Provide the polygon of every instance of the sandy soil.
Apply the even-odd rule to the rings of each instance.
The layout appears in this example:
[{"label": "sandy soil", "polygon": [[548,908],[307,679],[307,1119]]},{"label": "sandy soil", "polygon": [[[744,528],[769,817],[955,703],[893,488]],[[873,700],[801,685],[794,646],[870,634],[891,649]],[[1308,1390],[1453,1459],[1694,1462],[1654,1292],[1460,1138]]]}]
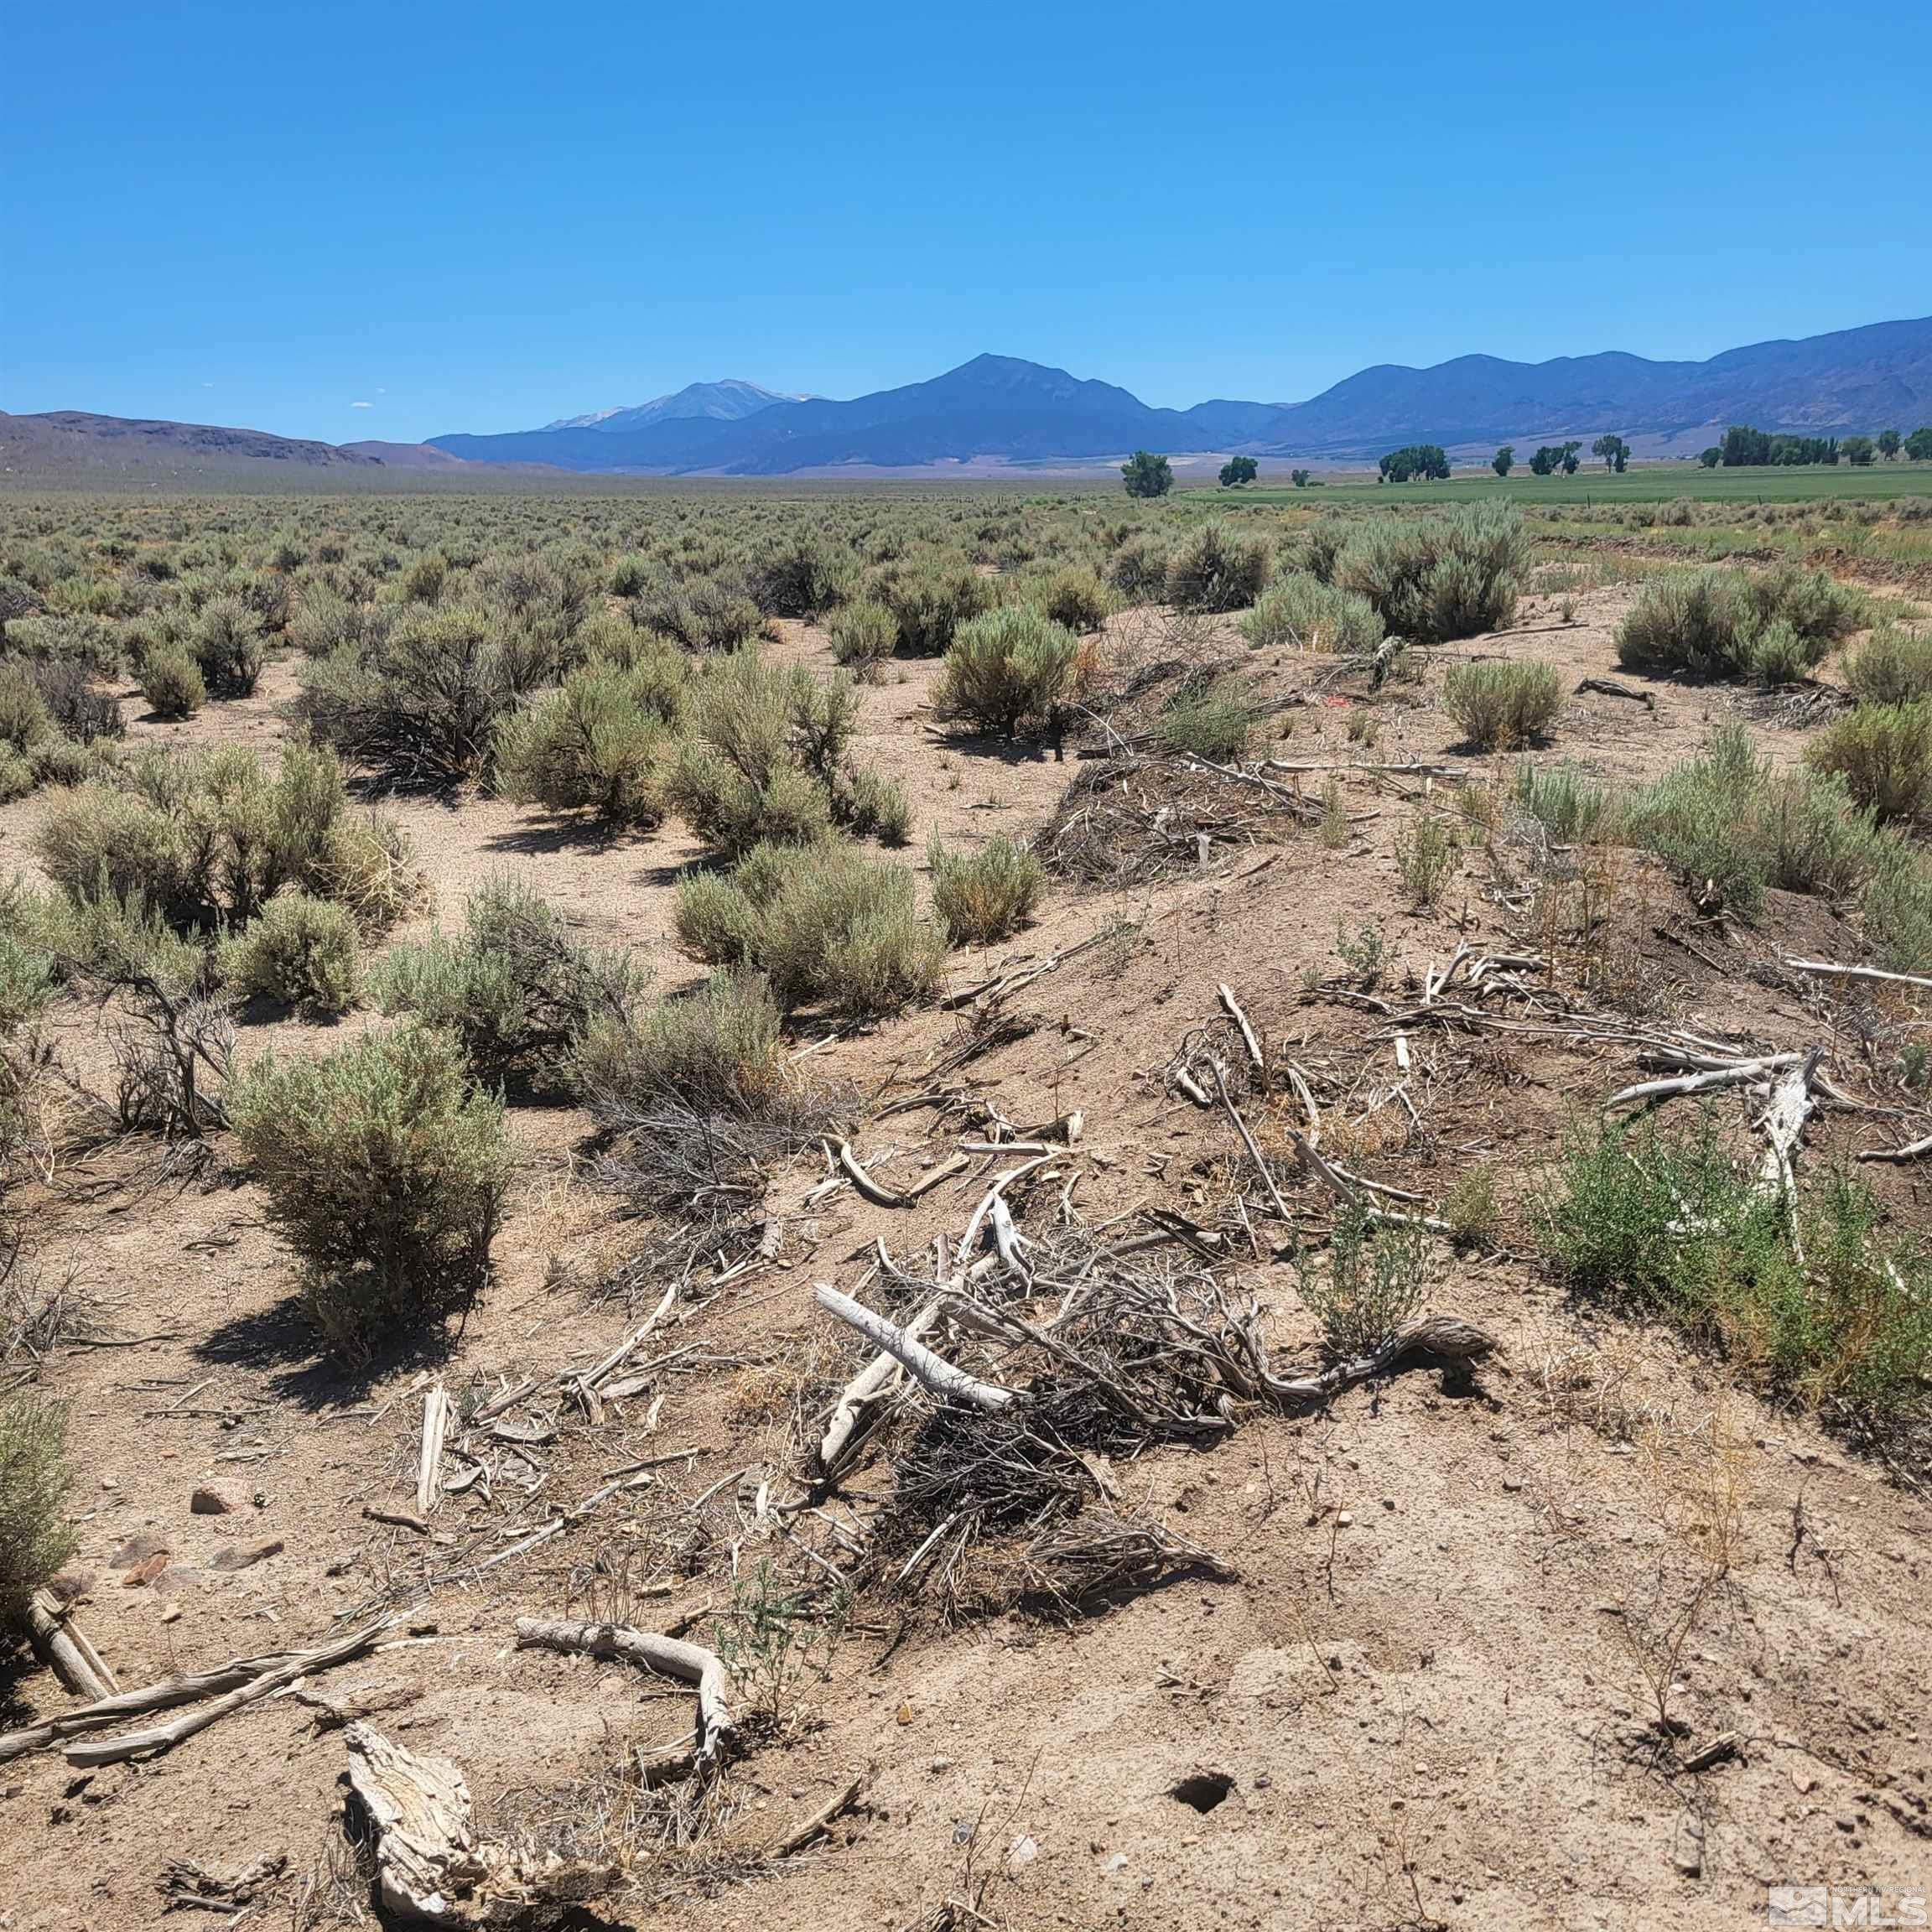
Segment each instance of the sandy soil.
[{"label": "sandy soil", "polygon": [[[816,1851],[780,1861],[673,1858],[612,1922],[771,1930],[906,1925],[961,1895],[997,1925],[1626,1927],[1763,1924],[1767,1885],[1932,1879],[1925,1504],[1803,1417],[1772,1410],[1667,1337],[1569,1304],[1520,1258],[1532,1175],[1567,1119],[1624,1072],[1616,1058],[1538,1042],[1415,1039],[1406,1121],[1379,1016],[1304,991],[1334,968],[1337,923],[1377,917],[1408,969],[1509,930],[1474,865],[1434,913],[1400,911],[1393,849],[1415,781],[1344,778],[1355,837],[1339,852],[1276,820],[1180,875],[1124,891],[1062,887],[1004,956],[1046,957],[1102,931],[1111,935],[1014,998],[1021,1036],[974,1057],[963,1078],[1016,1122],[1085,1112],[1079,1208],[1092,1223],[1144,1206],[1201,1212],[1234,1156],[1227,1130],[1166,1089],[1162,1068],[1230,984],[1259,1030],[1324,1083],[1358,1166],[1435,1200],[1472,1161],[1494,1165],[1504,1202],[1498,1254],[1440,1259],[1435,1305],[1486,1325],[1504,1345],[1471,1388],[1399,1374],[1304,1419],[1254,1416],[1213,1452],[1155,1452],[1115,1472],[1138,1503],[1228,1560],[1239,1581],[1182,1579],[1067,1628],[1007,1613],[947,1628],[927,1611],[870,1599],[781,1733],[746,1755],[710,1849],[761,1846],[870,1766],[869,1797]],[[361,1514],[410,1506],[422,1377],[462,1386],[596,1360],[657,1299],[650,1280],[627,1308],[576,1289],[641,1239],[580,1170],[576,1114],[525,1108],[512,1117],[520,1171],[494,1289],[444,1358],[358,1382],[323,1365],[289,1304],[293,1270],[251,1187],[218,1170],[191,1185],[136,1189],[137,1149],[39,1189],[31,1210],[40,1267],[73,1270],[135,1344],[65,1353],[47,1378],[75,1405],[82,1620],[123,1683],[316,1638],[402,1578],[505,1543],[637,1458],[691,1451],[529,1553],[416,1600],[411,1642],[316,1681],[331,1696],[372,1687],[417,1694],[377,1723],[401,1742],[455,1758],[486,1805],[563,1787],[688,1726],[686,1703],[618,1667],[514,1649],[513,1618],[583,1603],[591,1563],[665,1586],[636,1613],[656,1628],[719,1608],[741,1567],[781,1533],[757,1499],[796,1474],[792,1400],[860,1359],[809,1300],[815,1278],[854,1287],[878,1238],[904,1256],[958,1234],[979,1189],[963,1175],[900,1212],[817,1188],[816,1159],[774,1179],[780,1251],[684,1311],[669,1340],[696,1352],[595,1422],[571,1409],[531,1458],[538,1492],[449,1498],[425,1540]],[[0,1765],[4,1925],[120,1932],[158,1919],[155,1880],[172,1855],[231,1867],[278,1852],[309,1875],[335,1836],[341,1738],[283,1699],[257,1706],[152,1762],[80,1774],[45,1753]],[[489,872],[524,875],[593,934],[636,945],[673,984],[689,973],[668,945],[670,891],[693,851],[677,830],[609,846],[491,801],[396,802],[445,915]],[[1844,946],[1818,905],[1779,899],[1758,931],[1700,927],[1678,888],[1634,860],[1618,886],[1613,963],[1622,990],[1682,1020],[1790,1046],[1830,1031],[1830,1015],[1774,965],[1780,948]],[[908,786],[922,844],[1039,828],[1080,766],[935,736],[924,709],[933,666],[867,691],[860,756]],[[1654,683],[1654,707],[1589,693],[1570,699],[1554,750],[1628,780],[1658,773],[1751,702],[1735,692]],[[1461,761],[1434,666],[1377,704],[1373,747],[1349,741],[1350,702],[1282,709],[1280,757]],[[915,1095],[967,1037],[968,1019],[937,1010],[826,1046],[802,1066],[867,1093]],[[1551,661],[1566,679],[1615,673],[1609,634],[1627,592],[1585,595],[1574,626],[1533,600],[1511,633],[1457,648]],[[1690,1602],[1670,1703],[1697,1741],[1736,1733],[1737,1753],[1700,1775],[1660,1763],[1635,1655]],[[875,1174],[902,1184],[956,1145],[916,1109],[866,1126],[858,1148]],[[132,734],[273,741],[290,673],[278,664],[254,700]],[[1316,1334],[1286,1268],[1234,1265],[1288,1353]],[[1890,1124],[1836,1114],[1820,1121],[1808,1160],[1884,1140]],[[16,1681],[0,1725],[65,1707],[44,1673]],[[0,810],[0,867],[24,866],[35,803]],[[1888,1202],[1924,1223],[1925,1183],[1888,1170]],[[1253,667],[1278,697],[1311,682],[1306,660]],[[1206,1812],[1171,1794],[1201,1773],[1227,1780]],[[1791,756],[1802,734],[1760,719],[1759,741]],[[823,662],[821,636],[789,626],[783,649]],[[190,1512],[201,1483],[229,1492],[230,1514]],[[998,962],[963,953],[953,981],[969,988]],[[239,1570],[217,1558],[278,1545]]]}]

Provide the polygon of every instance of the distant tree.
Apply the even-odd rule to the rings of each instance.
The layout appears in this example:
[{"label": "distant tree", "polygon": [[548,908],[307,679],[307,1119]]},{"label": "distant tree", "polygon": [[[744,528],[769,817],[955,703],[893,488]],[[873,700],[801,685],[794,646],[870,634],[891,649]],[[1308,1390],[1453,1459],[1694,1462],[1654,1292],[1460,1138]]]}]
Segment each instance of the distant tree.
[{"label": "distant tree", "polygon": [[1932,426],[1918,428],[1907,437],[1904,446],[1907,457],[1914,461],[1932,460]]},{"label": "distant tree", "polygon": [[1498,449],[1491,461],[1491,466],[1499,478],[1507,478],[1514,464],[1514,446],[1505,445]]},{"label": "distant tree", "polygon": [[1562,446],[1560,460],[1566,475],[1573,475],[1578,468],[1579,460],[1578,454],[1581,448],[1580,441],[1569,441]]},{"label": "distant tree", "polygon": [[1173,486],[1173,475],[1168,458],[1140,449],[1121,467],[1125,490],[1130,496],[1140,498],[1156,498],[1166,495]]},{"label": "distant tree", "polygon": [[1871,438],[1862,435],[1852,435],[1844,439],[1840,446],[1840,454],[1845,460],[1855,466],[1867,466],[1872,463],[1876,449]]},{"label": "distant tree", "polygon": [[1305,468],[1291,470],[1291,480],[1294,488],[1301,489],[1308,486],[1311,472]]},{"label": "distant tree", "polygon": [[1416,444],[1389,453],[1380,459],[1379,468],[1383,480],[1400,483],[1415,480],[1449,480],[1452,468],[1442,448],[1433,444]]},{"label": "distant tree", "polygon": [[1902,439],[1900,432],[1895,428],[1887,428],[1880,432],[1877,440],[1878,452],[1888,461],[1895,460],[1901,447]]},{"label": "distant tree", "polygon": [[1699,460],[1701,465],[1707,469],[1715,469],[1723,459],[1723,451],[1721,446],[1713,445],[1706,449],[1701,453]]},{"label": "distant tree", "polygon": [[1607,434],[1598,438],[1591,446],[1591,453],[1603,459],[1607,467],[1621,473],[1626,467],[1630,452],[1628,445],[1620,436]]},{"label": "distant tree", "polygon": [[1237,487],[1254,482],[1258,473],[1258,465],[1254,458],[1237,454],[1223,465],[1218,474],[1220,485],[1224,488]]},{"label": "distant tree", "polygon": [[1539,476],[1546,476],[1551,474],[1561,462],[1562,453],[1560,447],[1544,445],[1539,447],[1530,460],[1530,467],[1533,473]]}]

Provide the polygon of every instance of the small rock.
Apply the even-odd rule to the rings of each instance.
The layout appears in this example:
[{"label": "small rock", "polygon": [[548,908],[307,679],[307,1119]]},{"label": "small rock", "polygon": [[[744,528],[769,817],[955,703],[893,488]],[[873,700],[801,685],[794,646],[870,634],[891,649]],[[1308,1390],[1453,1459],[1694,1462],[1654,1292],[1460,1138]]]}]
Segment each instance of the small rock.
[{"label": "small rock", "polygon": [[942,1756],[932,1758],[928,1764],[928,1772],[936,1774],[944,1772],[951,1767],[951,1761],[949,1758]]},{"label": "small rock", "polygon": [[169,1565],[169,1551],[164,1549],[145,1557],[128,1569],[121,1580],[124,1588],[143,1587],[152,1583]]},{"label": "small rock", "polygon": [[190,1508],[192,1514],[201,1515],[217,1515],[232,1513],[237,1505],[234,1493],[218,1485],[199,1485],[192,1490],[190,1499]]},{"label": "small rock", "polygon": [[1338,1528],[1346,1529],[1353,1525],[1353,1519],[1352,1513],[1346,1510],[1338,1512],[1336,1520]]},{"label": "small rock", "polygon": [[1107,1860],[1104,1868],[1109,1873],[1117,1873],[1124,1870],[1128,1863],[1127,1856],[1123,1852],[1116,1852]]},{"label": "small rock", "polygon": [[1806,1795],[1816,1789],[1818,1781],[1815,1776],[1801,1768],[1794,1768],[1790,1774],[1791,1781],[1799,1795]]},{"label": "small rock", "polygon": [[170,1623],[179,1619],[183,1613],[179,1604],[170,1604],[164,1610],[160,1620],[164,1623]]},{"label": "small rock", "polygon": [[211,1559],[210,1568],[231,1572],[250,1567],[281,1552],[285,1545],[281,1539],[273,1539],[260,1544],[245,1548],[231,1546],[224,1549]]},{"label": "small rock", "polygon": [[1015,1840],[1010,1850],[1007,1864],[1010,1874],[1016,1876],[1038,1856],[1038,1843],[1029,1835],[1022,1835]]},{"label": "small rock", "polygon": [[116,1568],[127,1569],[158,1554],[165,1555],[170,1548],[165,1539],[152,1532],[143,1531],[127,1539],[108,1558],[109,1564]]},{"label": "small rock", "polygon": [[1504,1492],[1512,1493],[1519,1492],[1524,1488],[1521,1480],[1512,1478],[1504,1478],[1501,1486]]}]

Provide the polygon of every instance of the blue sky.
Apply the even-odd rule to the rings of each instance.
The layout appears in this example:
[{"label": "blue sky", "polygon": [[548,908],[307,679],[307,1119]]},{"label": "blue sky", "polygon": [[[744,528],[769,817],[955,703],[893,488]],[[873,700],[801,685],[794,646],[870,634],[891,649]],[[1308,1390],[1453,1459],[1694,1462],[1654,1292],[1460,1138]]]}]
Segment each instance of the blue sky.
[{"label": "blue sky", "polygon": [[1613,347],[1672,357],[1932,310],[1931,7],[1879,0],[1826,13],[1781,0],[1523,5],[1010,5],[523,4],[106,4],[18,7],[8,15],[8,117],[0,206],[0,408],[72,408],[241,424],[337,440],[517,428],[726,374],[841,397],[932,375],[984,350],[1026,356],[1121,383],[1157,405],[1223,396],[1296,401],[1370,362],[1429,362],[1474,350],[1529,359]]}]

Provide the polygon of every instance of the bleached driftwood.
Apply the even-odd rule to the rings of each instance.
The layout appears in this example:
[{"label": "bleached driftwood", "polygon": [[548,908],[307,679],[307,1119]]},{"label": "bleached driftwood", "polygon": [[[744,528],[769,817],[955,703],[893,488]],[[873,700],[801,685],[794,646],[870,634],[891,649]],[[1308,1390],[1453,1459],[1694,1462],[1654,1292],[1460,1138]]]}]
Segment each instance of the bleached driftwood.
[{"label": "bleached driftwood", "polygon": [[508,1928],[554,1922],[560,1910],[602,1897],[621,1877],[618,1867],[546,1859],[540,1863],[506,1846],[480,1841],[474,1831],[471,1799],[461,1770],[449,1759],[418,1756],[387,1739],[365,1722],[353,1722],[345,1728],[351,1792],[372,1827],[377,1900],[387,1915],[406,1921],[447,1926]]},{"label": "bleached driftwood", "polygon": [[1789,1204],[1795,1202],[1794,1164],[1805,1125],[1816,1104],[1812,1086],[1824,1047],[1815,1045],[1800,1064],[1784,1076],[1773,1089],[1768,1106],[1757,1124],[1767,1137],[1768,1145],[1759,1169],[1758,1185],[1763,1190],[1777,1190]]},{"label": "bleached driftwood", "polygon": [[[883,1350],[848,1383],[835,1405],[818,1449],[817,1462],[821,1475],[834,1476],[849,1452],[869,1410],[892,1388],[904,1371],[898,1358],[888,1351]],[[906,1327],[903,1333],[917,1341],[936,1320],[941,1302],[936,1298],[925,1305]]]},{"label": "bleached driftwood", "polygon": [[1860,1151],[1856,1157],[1860,1161],[1905,1162],[1932,1156],[1932,1135],[1898,1148]]},{"label": "bleached driftwood", "polygon": [[1765,1082],[1771,1075],[1797,1066],[1800,1057],[1794,1052],[1782,1052],[1725,1063],[1710,1064],[1697,1071],[1633,1085],[1608,1098],[1606,1108],[1640,1103],[1649,1104],[1675,1098],[1690,1096],[1738,1085],[1755,1085]]},{"label": "bleached driftwood", "polygon": [[29,1637],[35,1652],[52,1668],[61,1684],[70,1693],[92,1700],[112,1696],[120,1689],[112,1673],[67,1607],[46,1589],[34,1592],[29,1606]]},{"label": "bleached driftwood", "polygon": [[417,1513],[426,1520],[440,1500],[439,1471],[444,1446],[453,1408],[439,1379],[425,1393],[418,1473]]},{"label": "bleached driftwood", "polygon": [[814,1284],[814,1295],[820,1306],[854,1327],[891,1356],[932,1394],[963,1402],[989,1412],[997,1412],[1026,1400],[1019,1392],[981,1380],[937,1356],[915,1337],[824,1282]]},{"label": "bleached driftwood", "polygon": [[517,1620],[516,1629],[518,1648],[538,1647],[626,1661],[652,1673],[693,1685],[698,1692],[699,1714],[694,1757],[699,1768],[709,1766],[735,1732],[725,1697],[726,1679],[723,1664],[714,1652],[698,1644],[623,1625],[523,1618]]},{"label": "bleached driftwood", "polygon": [[[313,1649],[236,1659],[205,1671],[115,1694],[29,1728],[0,1737],[0,1762],[58,1743],[67,1743],[69,1762],[80,1765],[111,1763],[162,1750],[231,1713],[304,1676],[349,1660],[372,1647],[391,1627],[392,1619],[385,1618]],[[106,1738],[96,1744],[70,1743],[66,1741],[110,1730],[131,1717],[186,1706],[202,1706],[170,1724]]]},{"label": "bleached driftwood", "polygon": [[1265,1059],[1258,1039],[1244,1012],[1229,987],[1224,982],[1218,984],[1218,997],[1223,1008],[1239,1031],[1252,1064],[1258,1071],[1265,1067]]},{"label": "bleached driftwood", "polygon": [[1847,979],[1871,982],[1900,984],[1932,991],[1932,977],[1888,971],[1869,967],[1854,966],[1787,957],[1781,962],[1787,969],[1817,976]]}]

